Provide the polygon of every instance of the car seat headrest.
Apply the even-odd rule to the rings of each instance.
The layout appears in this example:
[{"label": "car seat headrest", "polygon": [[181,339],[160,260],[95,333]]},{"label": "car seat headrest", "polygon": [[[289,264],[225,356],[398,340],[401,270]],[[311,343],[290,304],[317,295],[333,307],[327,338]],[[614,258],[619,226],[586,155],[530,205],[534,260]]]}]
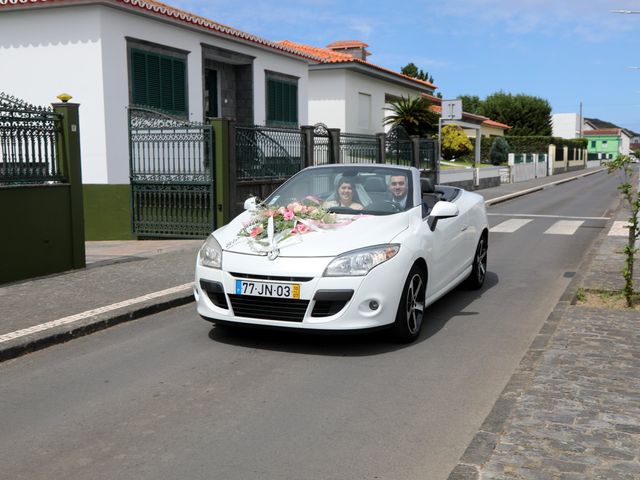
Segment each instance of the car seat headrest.
[{"label": "car seat headrest", "polygon": [[421,183],[421,193],[424,194],[428,194],[435,193],[435,188],[433,182],[430,178],[422,178],[420,179]]}]

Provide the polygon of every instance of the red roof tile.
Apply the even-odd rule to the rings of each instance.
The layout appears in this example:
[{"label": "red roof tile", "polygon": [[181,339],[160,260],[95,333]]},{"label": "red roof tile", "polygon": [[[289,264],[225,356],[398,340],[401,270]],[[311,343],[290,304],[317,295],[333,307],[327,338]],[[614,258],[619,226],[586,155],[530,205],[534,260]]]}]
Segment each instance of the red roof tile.
[{"label": "red roof tile", "polygon": [[620,135],[621,131],[621,129],[617,128],[609,128],[607,129],[603,129],[585,130],[583,131],[583,135],[588,136],[596,136],[601,135],[616,136]]},{"label": "red roof tile", "polygon": [[491,126],[506,129],[510,129],[514,127],[489,119],[487,119],[482,123]]},{"label": "red roof tile", "polygon": [[408,76],[379,66],[364,60],[356,58],[349,54],[334,51],[327,48],[317,47],[292,42],[288,40],[275,42],[275,43],[315,56],[319,63],[356,63],[370,67],[420,84],[426,86],[437,89],[432,83]]},{"label": "red roof tile", "polygon": [[357,40],[342,40],[333,42],[325,47],[330,49],[335,48],[365,48],[369,46],[369,45],[361,41]]},{"label": "red roof tile", "polygon": [[[509,129],[513,127],[492,120],[486,117],[480,115],[463,112],[463,118],[467,118],[477,120],[482,120],[482,124],[489,126],[505,129]],[[431,99],[435,103],[430,107],[433,111],[439,114],[441,113],[442,109],[441,105],[442,99],[423,94],[424,97],[428,97],[430,101]],[[434,101],[437,100],[437,102]]]},{"label": "red roof tile", "polygon": [[[171,18],[182,23],[200,27],[233,37],[311,60],[316,60],[298,49],[292,49],[268,40],[208,19],[179,9],[154,0],[97,0],[93,2],[82,2],[86,3],[111,3],[115,5],[123,5],[129,8]],[[0,0],[0,8],[18,8],[23,7],[68,4],[66,5],[78,4],[73,0]]]}]

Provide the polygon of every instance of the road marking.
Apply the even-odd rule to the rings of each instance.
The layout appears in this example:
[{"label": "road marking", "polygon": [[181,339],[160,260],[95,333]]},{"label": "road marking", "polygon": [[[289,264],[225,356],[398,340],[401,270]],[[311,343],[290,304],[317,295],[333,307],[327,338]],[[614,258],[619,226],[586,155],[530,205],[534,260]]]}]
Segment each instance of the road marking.
[{"label": "road marking", "polygon": [[565,220],[561,220],[557,222],[544,232],[545,234],[562,235],[573,235],[577,230],[584,222],[582,221]]},{"label": "road marking", "polygon": [[529,217],[534,218],[552,218],[578,220],[609,220],[611,217],[587,217],[573,216],[551,215],[527,214],[518,214],[496,213],[487,213],[488,216],[504,216],[520,218],[520,217],[525,218]]},{"label": "road marking", "polygon": [[176,293],[193,288],[193,282],[155,292],[102,307],[90,310],[24,329],[0,335],[0,343],[2,343],[31,334],[48,330],[57,327],[70,324],[90,317],[154,299],[166,295]]},{"label": "road marking", "polygon": [[629,234],[629,221],[614,221],[612,226],[608,233],[608,236],[623,236],[627,237]]},{"label": "road marking", "polygon": [[489,232],[498,233],[512,233],[532,221],[531,219],[511,219],[503,222],[491,228]]}]

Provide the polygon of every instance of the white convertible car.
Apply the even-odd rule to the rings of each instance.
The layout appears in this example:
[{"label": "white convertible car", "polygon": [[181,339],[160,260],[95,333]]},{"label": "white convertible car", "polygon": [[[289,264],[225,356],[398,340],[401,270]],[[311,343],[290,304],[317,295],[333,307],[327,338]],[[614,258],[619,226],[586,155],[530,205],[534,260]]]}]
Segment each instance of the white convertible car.
[{"label": "white convertible car", "polygon": [[206,320],[217,323],[332,331],[359,331],[391,326],[397,339],[408,343],[419,336],[426,307],[464,281],[472,288],[481,288],[486,277],[488,226],[484,200],[481,196],[455,187],[434,185],[414,168],[379,164],[350,164],[310,167],[296,174],[260,204],[253,197],[245,202],[246,211],[210,235],[199,252],[196,265],[194,290],[198,313]]}]

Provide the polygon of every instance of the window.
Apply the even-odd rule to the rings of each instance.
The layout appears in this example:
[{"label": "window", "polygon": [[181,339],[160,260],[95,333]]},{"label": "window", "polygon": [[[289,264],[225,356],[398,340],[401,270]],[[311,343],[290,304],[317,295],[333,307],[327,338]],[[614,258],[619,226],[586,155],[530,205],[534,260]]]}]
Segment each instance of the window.
[{"label": "window", "polygon": [[369,130],[371,126],[371,95],[363,93],[358,93],[358,127],[360,128]]},{"label": "window", "polygon": [[296,78],[271,73],[267,73],[266,78],[266,121],[268,125],[276,125],[297,126],[298,122],[298,102],[297,95],[298,91]]},{"label": "window", "polygon": [[596,142],[597,141],[593,140],[591,142],[591,148],[596,148]]},{"label": "window", "polygon": [[175,115],[187,115],[186,88],[186,61],[183,59],[137,49],[130,49],[130,70],[131,100],[132,104],[148,106],[166,111]]}]

